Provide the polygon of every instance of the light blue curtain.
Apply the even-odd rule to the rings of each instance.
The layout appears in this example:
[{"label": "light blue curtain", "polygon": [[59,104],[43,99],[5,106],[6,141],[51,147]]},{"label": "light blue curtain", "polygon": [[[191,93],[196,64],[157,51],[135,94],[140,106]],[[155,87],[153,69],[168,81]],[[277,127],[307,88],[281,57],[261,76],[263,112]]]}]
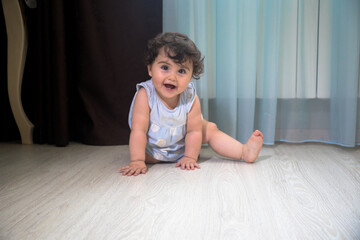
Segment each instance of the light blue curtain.
[{"label": "light blue curtain", "polygon": [[359,84],[360,30],[360,0],[163,0],[163,32],[183,32],[193,39],[205,57],[205,73],[200,80],[196,81],[197,91],[200,98],[204,117],[217,123],[220,129],[244,143],[256,128],[264,132],[264,144],[272,144],[276,141],[301,142],[324,142],[347,146],[360,145],[360,91]]}]

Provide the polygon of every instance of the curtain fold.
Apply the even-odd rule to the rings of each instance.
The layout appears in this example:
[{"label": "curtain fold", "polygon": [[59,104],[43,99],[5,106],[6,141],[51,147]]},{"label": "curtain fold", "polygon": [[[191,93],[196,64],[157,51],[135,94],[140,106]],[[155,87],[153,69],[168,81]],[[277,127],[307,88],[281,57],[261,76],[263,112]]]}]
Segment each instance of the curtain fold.
[{"label": "curtain fold", "polygon": [[[256,117],[255,128],[260,129],[264,135],[264,143],[273,143],[275,137],[276,123],[277,100],[278,96],[278,80],[279,76],[278,72],[279,64],[279,49],[281,14],[281,0],[275,0],[273,1],[264,1],[260,6],[260,22],[259,20],[260,29],[258,43],[258,48],[257,77],[256,81],[257,87],[257,92],[256,96],[258,99],[258,103],[256,107]],[[243,143],[249,136],[246,137],[242,139]],[[245,111],[241,114],[246,114],[246,108]],[[241,34],[246,34],[246,32],[242,32]]]},{"label": "curtain fold", "polygon": [[360,2],[356,0],[341,1],[333,0],[314,0],[310,1],[298,0],[251,0],[196,0],[163,0],[163,32],[178,31],[186,34],[193,39],[205,56],[205,73],[196,84],[204,117],[217,123],[219,128],[242,142],[246,142],[253,130],[258,129],[264,133],[264,144],[272,144],[276,141],[299,142],[323,142],[352,147],[360,144],[359,68],[360,44]]}]

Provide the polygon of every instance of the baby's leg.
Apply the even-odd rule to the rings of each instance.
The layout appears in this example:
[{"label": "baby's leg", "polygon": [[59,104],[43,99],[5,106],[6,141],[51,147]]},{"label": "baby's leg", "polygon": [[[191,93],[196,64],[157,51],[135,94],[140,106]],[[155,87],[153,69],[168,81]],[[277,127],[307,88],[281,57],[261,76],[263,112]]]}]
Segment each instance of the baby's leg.
[{"label": "baby's leg", "polygon": [[218,129],[215,123],[209,122],[203,119],[202,121],[203,144],[209,144],[212,149],[218,154],[225,157],[238,160],[243,160],[250,163],[254,162],[258,156],[263,144],[263,136],[261,132],[257,130],[252,134],[245,145],[228,135]]}]

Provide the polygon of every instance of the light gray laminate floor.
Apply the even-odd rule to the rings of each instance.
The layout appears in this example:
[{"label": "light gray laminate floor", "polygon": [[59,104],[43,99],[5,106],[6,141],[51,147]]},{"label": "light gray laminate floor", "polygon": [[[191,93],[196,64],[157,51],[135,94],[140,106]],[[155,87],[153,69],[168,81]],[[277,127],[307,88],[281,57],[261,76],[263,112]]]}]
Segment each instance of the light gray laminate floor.
[{"label": "light gray laminate floor", "polygon": [[351,149],[321,144],[280,144],[269,147],[264,147],[257,162],[253,164],[226,160],[217,157],[207,148],[202,149],[200,163],[202,169],[193,171],[183,171],[170,164],[158,164],[150,166],[148,173],[137,177],[125,177],[117,173],[117,168],[128,162],[128,146],[90,146],[74,143],[64,148],[45,145],[22,145],[15,143],[1,143],[0,148],[0,239],[166,239],[327,239],[360,239],[360,148]]}]

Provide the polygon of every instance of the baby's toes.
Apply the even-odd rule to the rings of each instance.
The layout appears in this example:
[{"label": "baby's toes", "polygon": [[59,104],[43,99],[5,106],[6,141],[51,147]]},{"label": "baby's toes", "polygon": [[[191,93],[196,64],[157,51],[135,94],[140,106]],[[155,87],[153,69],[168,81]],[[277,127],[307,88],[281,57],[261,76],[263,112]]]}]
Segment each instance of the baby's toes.
[{"label": "baby's toes", "polygon": [[259,136],[263,137],[262,131],[261,133],[259,130],[255,130],[254,133],[255,136]]}]

